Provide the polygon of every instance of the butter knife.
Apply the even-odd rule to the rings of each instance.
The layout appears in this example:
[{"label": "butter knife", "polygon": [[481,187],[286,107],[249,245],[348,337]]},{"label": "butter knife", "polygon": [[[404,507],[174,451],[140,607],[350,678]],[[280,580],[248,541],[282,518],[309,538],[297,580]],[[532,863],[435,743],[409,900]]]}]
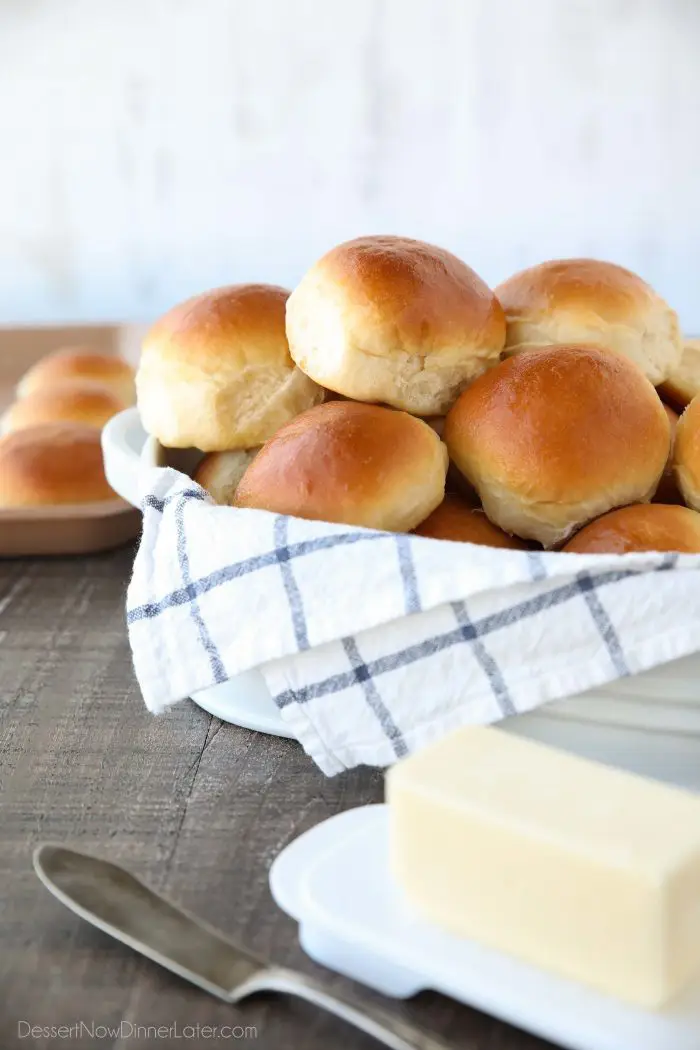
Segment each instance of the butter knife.
[{"label": "butter knife", "polygon": [[434,1037],[378,1008],[367,1005],[352,997],[328,992],[322,983],[301,973],[273,965],[225,938],[211,927],[158,894],[126,869],[106,860],[56,844],[46,843],[37,847],[33,856],[34,869],[42,882],[55,897],[80,917],[122,943],[219,999],[235,1004],[256,993],[270,991],[291,994],[320,1007],[373,1037],[392,1050],[448,1050],[445,1044]]}]

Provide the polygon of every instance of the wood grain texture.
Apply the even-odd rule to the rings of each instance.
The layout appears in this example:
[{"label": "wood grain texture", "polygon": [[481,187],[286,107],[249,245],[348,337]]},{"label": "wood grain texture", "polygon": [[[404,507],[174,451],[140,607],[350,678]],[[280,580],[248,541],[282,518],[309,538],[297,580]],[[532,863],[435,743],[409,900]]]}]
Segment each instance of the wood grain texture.
[{"label": "wood grain texture", "polygon": [[[382,777],[376,771],[358,770],[330,780],[320,774],[295,743],[222,724],[188,702],[157,719],[146,712],[133,677],[123,620],[123,604],[133,551],[126,549],[107,556],[77,559],[0,561],[0,1046],[144,1050],[155,1046],[212,1047],[251,1044],[270,1050],[370,1049],[371,1041],[309,1007],[279,998],[252,1000],[241,1010],[226,1006],[193,989],[84,924],[49,895],[31,872],[31,849],[42,840],[57,840],[116,859],[245,945],[286,965],[321,973],[299,948],[295,925],[274,906],[268,890],[266,871],[279,850],[299,833],[340,810],[382,799]],[[395,1009],[467,1050],[543,1050],[546,1044],[439,996],[426,994]],[[254,1025],[258,1039],[157,1040],[131,1027],[217,1025]],[[18,1039],[19,1021],[44,1026],[91,1024],[122,1028],[123,1037]],[[323,971],[323,975],[339,988],[346,982]]]}]

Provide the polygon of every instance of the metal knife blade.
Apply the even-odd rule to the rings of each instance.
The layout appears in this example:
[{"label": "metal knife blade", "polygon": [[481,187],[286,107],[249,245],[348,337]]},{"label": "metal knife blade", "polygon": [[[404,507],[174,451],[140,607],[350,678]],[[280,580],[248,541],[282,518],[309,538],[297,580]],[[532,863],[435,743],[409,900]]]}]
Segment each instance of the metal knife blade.
[{"label": "metal knife blade", "polygon": [[206,924],[160,896],[128,871],[113,863],[56,845],[48,843],[36,848],[33,859],[35,871],[48,890],[68,908],[119,941],[224,1001],[232,1001],[231,991],[267,967],[266,963],[248,951],[227,940]]}]

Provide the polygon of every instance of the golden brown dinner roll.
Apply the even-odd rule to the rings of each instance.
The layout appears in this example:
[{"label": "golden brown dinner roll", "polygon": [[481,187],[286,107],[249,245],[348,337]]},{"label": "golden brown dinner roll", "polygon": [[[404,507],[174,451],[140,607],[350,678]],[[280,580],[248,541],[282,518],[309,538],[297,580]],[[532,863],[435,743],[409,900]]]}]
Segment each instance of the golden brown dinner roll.
[{"label": "golden brown dinner roll", "polygon": [[570,540],[563,550],[569,553],[596,554],[619,554],[648,551],[692,553],[700,553],[700,514],[682,506],[655,504],[641,504],[626,507],[610,512],[585,527]]},{"label": "golden brown dinner roll", "polygon": [[0,508],[8,508],[73,504],[116,499],[116,494],[109,487],[104,472],[99,429],[66,422],[41,425],[16,431],[0,438]]},{"label": "golden brown dinner roll", "polygon": [[492,547],[524,550],[528,547],[524,542],[507,534],[492,524],[481,509],[471,507],[464,501],[455,495],[447,494],[444,500],[423,523],[414,530],[415,534],[437,539],[464,542]]},{"label": "golden brown dinner roll", "polygon": [[680,362],[670,373],[664,383],[660,386],[659,391],[662,398],[681,410],[685,408],[700,392],[700,339],[693,339],[684,341],[683,352]]},{"label": "golden brown dinner roll", "polygon": [[209,492],[216,504],[223,505],[232,505],[237,487],[244,473],[257,454],[259,449],[235,450],[210,453],[202,460],[193,476],[193,480]]},{"label": "golden brown dinner roll", "polygon": [[679,489],[687,505],[700,512],[700,394],[689,405],[680,418],[676,431],[674,451],[674,472]]},{"label": "golden brown dinner roll", "polygon": [[358,401],[387,404],[421,416],[443,415],[464,387],[498,359],[505,341],[504,314],[490,289],[467,265],[447,251],[420,241],[390,236],[370,236],[349,241],[328,252],[308,272],[287,302],[287,331],[292,357],[303,371],[324,386]]},{"label": "golden brown dinner roll", "polygon": [[12,404],[2,418],[2,429],[5,433],[44,423],[67,421],[102,428],[107,421],[128,406],[110,388],[87,382],[66,383],[57,383],[54,387],[40,387]]},{"label": "golden brown dinner roll", "polygon": [[174,308],[156,323],[144,340],[136,381],[139,409],[145,430],[168,448],[194,447],[206,452],[257,447],[294,416],[323,400],[325,392],[295,366],[289,353],[285,331],[285,304],[289,293],[281,287],[259,284],[227,286],[202,294]]},{"label": "golden brown dinner roll", "polygon": [[117,356],[92,351],[88,348],[76,347],[61,349],[44,357],[25,373],[17,388],[17,397],[23,397],[40,389],[52,389],[59,383],[88,381],[109,389],[127,407],[135,402],[134,371],[128,362]]},{"label": "golden brown dinner roll", "polygon": [[680,363],[683,345],[677,316],[671,308],[650,286],[634,273],[614,264],[590,259],[566,259],[546,262],[519,272],[497,287],[495,292],[504,309],[507,322],[507,350],[509,354],[532,347],[555,344],[591,344],[617,351],[636,362],[650,381],[658,386]]},{"label": "golden brown dinner roll", "polygon": [[671,432],[671,445],[668,460],[652,502],[663,504],[684,504],[684,500],[679,490],[675,476],[673,461],[673,456],[675,444],[675,435],[679,417],[677,413],[669,406],[664,404],[664,409],[669,420]]},{"label": "golden brown dinner roll", "polygon": [[509,358],[478,379],[460,397],[447,417],[444,438],[452,460],[476,489],[489,518],[508,533],[536,540],[549,549],[566,540],[577,527],[617,506],[651,499],[669,456],[670,424],[657,393],[636,365],[622,356],[589,346],[558,346]]},{"label": "golden brown dinner roll", "polygon": [[315,407],[288,424],[265,444],[238,484],[234,505],[302,517],[397,532],[408,532],[424,521],[443,499],[447,461],[446,447],[427,424],[405,413],[378,406],[352,402],[331,402]]}]

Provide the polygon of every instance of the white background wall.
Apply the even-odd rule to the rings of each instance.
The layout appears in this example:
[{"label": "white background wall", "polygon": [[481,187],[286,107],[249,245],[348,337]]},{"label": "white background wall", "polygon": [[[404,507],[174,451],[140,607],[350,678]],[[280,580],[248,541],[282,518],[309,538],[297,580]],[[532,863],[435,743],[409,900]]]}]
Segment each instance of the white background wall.
[{"label": "white background wall", "polygon": [[687,330],[700,330],[700,1],[691,0],[0,0],[0,323],[117,319],[148,320],[180,298],[215,284],[258,278],[292,285],[317,255],[341,239],[367,232],[397,232],[433,240],[459,253],[492,284],[524,265],[557,255],[586,254],[610,258],[639,271],[676,305]]}]

